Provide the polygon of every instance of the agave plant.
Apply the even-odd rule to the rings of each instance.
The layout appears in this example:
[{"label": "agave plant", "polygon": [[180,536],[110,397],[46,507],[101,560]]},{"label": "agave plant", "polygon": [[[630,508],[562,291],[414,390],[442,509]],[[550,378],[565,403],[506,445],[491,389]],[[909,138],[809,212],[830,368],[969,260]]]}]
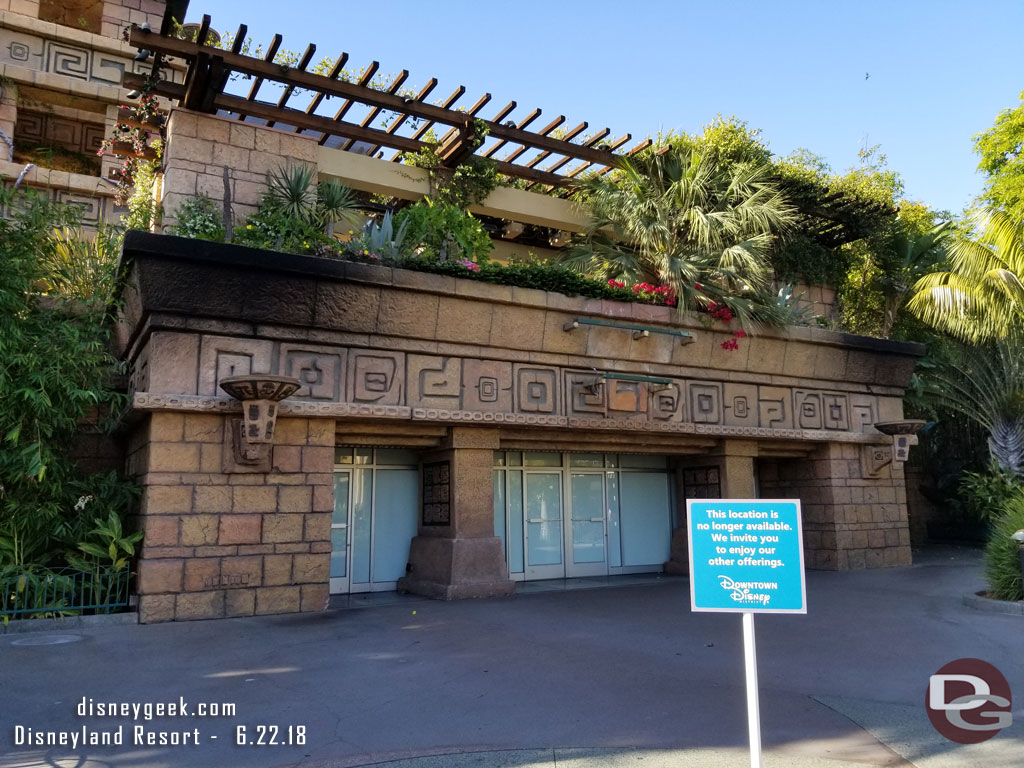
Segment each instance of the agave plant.
[{"label": "agave plant", "polygon": [[392,213],[387,211],[380,222],[372,219],[366,222],[363,232],[363,242],[372,252],[380,256],[394,260],[400,259],[408,225],[408,220],[403,221],[396,231],[394,227]]}]

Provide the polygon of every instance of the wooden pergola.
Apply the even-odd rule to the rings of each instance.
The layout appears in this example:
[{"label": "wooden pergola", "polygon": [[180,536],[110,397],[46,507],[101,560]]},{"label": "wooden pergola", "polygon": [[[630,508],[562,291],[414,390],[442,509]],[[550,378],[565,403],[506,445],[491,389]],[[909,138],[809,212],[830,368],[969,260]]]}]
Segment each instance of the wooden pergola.
[{"label": "wooden pergola", "polygon": [[[169,0],[160,32],[133,26],[128,34],[131,44],[154,55],[151,75],[125,73],[124,87],[142,89],[155,82],[153,92],[191,110],[230,117],[316,138],[321,145],[380,158],[390,149],[389,162],[401,163],[404,154],[433,146],[445,167],[454,168],[473,155],[491,160],[501,174],[524,181],[524,188],[547,187],[551,193],[564,195],[585,177],[609,173],[622,158],[637,154],[654,144],[648,137],[623,152],[617,152],[631,141],[631,133],[611,140],[609,127],[586,135],[590,123],[584,121],[567,130],[565,115],[559,115],[537,130],[532,128],[543,112],[539,107],[516,119],[517,102],[511,101],[495,112],[484,112],[492,97],[487,92],[466,108],[460,106],[467,89],[461,85],[447,96],[432,103],[427,100],[439,82],[433,77],[416,93],[403,88],[410,73],[403,69],[383,88],[371,86],[380,64],[373,60],[353,82],[342,78],[349,55],[342,52],[327,75],[308,71],[317,47],[310,43],[296,63],[287,65],[275,60],[281,50],[282,37],[277,33],[261,59],[242,53],[248,26],[240,24],[229,50],[211,44],[211,16],[205,15],[193,42],[173,35],[174,19],[184,19],[189,0]],[[831,248],[863,237],[871,222],[897,213],[852,197],[808,189],[799,182],[791,191],[813,201],[798,205],[806,227],[821,245]],[[188,68],[181,85],[159,77],[168,58],[182,60]],[[226,86],[236,74],[252,82],[245,97],[226,92]],[[269,82],[282,89],[276,99],[261,99],[261,89]],[[473,122],[480,121],[487,127],[487,140],[477,138]],[[357,104],[365,111],[360,119],[346,119]],[[325,106],[330,99],[342,100],[332,116]],[[309,101],[295,106],[301,94],[308,95]]]},{"label": "wooden pergola", "polygon": [[[194,42],[173,37],[171,18],[183,18],[187,2],[168,2],[165,20],[159,33],[132,26],[128,37],[133,46],[154,54],[154,93],[195,111],[224,115],[318,138],[319,143],[382,158],[384,149],[393,150],[389,161],[400,162],[404,152],[418,152],[428,146],[428,130],[440,135],[439,143],[433,145],[444,166],[453,168],[473,154],[492,160],[500,173],[525,181],[527,187],[539,184],[559,188],[569,187],[584,175],[608,173],[620,157],[637,153],[653,144],[645,138],[623,154],[615,152],[631,141],[630,133],[611,140],[608,127],[575,142],[590,126],[585,121],[564,132],[566,118],[562,114],[538,129],[531,128],[543,112],[538,107],[517,120],[513,118],[518,102],[511,101],[496,112],[484,113],[492,95],[487,92],[463,110],[458,106],[467,91],[463,85],[435,104],[427,101],[439,81],[432,77],[413,97],[400,92],[410,73],[404,69],[382,90],[370,85],[380,65],[375,61],[365,68],[354,83],[339,79],[350,56],[342,52],[327,75],[307,71],[317,49],[310,43],[294,67],[275,62],[283,40],[276,34],[262,59],[241,53],[247,30],[246,24],[239,27],[231,49],[224,50],[209,43],[211,18],[205,15]],[[188,67],[183,85],[159,79],[159,71],[168,57],[183,60]],[[247,96],[232,95],[224,90],[234,74],[252,80]],[[274,101],[260,100],[260,92],[265,83],[276,83],[284,89]],[[124,87],[139,89],[146,87],[146,76],[126,72]],[[329,99],[343,100],[333,116],[320,113]],[[346,119],[355,104],[369,110],[357,121]],[[474,129],[474,120],[487,126],[487,140],[481,143]],[[300,92],[309,95],[309,101],[296,107]],[[384,117],[390,118],[386,128],[377,127]]]}]

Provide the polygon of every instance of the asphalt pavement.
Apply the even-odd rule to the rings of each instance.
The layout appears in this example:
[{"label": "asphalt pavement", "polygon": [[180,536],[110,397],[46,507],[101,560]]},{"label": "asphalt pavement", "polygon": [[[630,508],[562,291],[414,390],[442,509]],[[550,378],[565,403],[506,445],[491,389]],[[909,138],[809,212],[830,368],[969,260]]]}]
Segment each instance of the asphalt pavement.
[{"label": "asphalt pavement", "polygon": [[[229,766],[331,768],[386,764],[394,768],[620,768],[729,768],[749,765],[740,616],[690,612],[686,578],[666,577],[627,582],[617,588],[530,590],[512,598],[442,602],[392,596],[321,614],[151,625],[73,627],[0,635],[0,768],[209,767]],[[808,572],[808,615],[761,615],[756,618],[765,767],[826,768],[884,766],[1020,768],[1024,755],[1024,617],[978,610],[964,603],[964,596],[982,587],[980,555],[976,550],[945,548],[919,553],[912,567],[856,572]],[[929,675],[960,657],[978,657],[999,667],[1018,696],[1012,725],[984,744],[963,747],[947,741],[930,726],[923,703]],[[61,739],[121,739],[112,745],[47,744]]]}]

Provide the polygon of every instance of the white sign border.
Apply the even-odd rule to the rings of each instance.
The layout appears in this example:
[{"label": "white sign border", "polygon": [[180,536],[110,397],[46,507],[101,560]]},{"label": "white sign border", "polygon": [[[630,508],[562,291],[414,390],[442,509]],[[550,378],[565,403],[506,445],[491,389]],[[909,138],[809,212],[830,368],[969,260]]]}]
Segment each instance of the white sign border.
[{"label": "white sign border", "polygon": [[[782,614],[807,614],[806,573],[803,538],[802,504],[800,499],[767,498],[757,499],[686,499],[688,558],[690,582],[690,596],[691,612]],[[742,504],[747,503],[778,503],[795,504],[798,522],[798,539],[802,605],[802,609],[757,609],[749,606],[732,608],[705,608],[696,606],[696,583],[694,577],[692,522],[692,505],[694,503]]]}]

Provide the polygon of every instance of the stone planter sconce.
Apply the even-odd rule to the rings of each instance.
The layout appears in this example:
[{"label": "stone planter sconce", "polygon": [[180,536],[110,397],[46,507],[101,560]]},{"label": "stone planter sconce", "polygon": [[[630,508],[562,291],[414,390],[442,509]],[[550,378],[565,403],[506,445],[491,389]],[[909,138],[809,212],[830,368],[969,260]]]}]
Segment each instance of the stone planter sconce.
[{"label": "stone planter sconce", "polygon": [[876,476],[886,466],[894,462],[904,462],[908,460],[910,447],[919,443],[916,433],[926,422],[922,420],[911,419],[897,421],[877,423],[873,425],[876,430],[892,437],[892,446],[871,445],[862,447],[862,467],[868,476]]},{"label": "stone planter sconce", "polygon": [[228,377],[220,381],[220,387],[231,396],[242,402],[243,419],[232,419],[232,441],[236,460],[239,464],[258,465],[267,460],[273,440],[274,430],[279,409],[278,403],[296,392],[302,383],[296,378],[264,374],[251,374]]}]

